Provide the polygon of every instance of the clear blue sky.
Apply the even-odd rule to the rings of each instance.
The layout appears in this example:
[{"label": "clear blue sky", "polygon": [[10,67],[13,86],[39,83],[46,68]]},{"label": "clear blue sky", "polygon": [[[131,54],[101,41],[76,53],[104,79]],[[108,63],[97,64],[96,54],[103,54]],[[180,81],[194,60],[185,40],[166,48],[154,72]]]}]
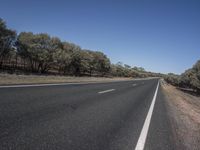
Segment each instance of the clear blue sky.
[{"label": "clear blue sky", "polygon": [[0,5],[0,17],[4,19],[7,23],[8,27],[15,29],[18,33],[22,31],[31,31],[35,33],[46,32],[53,36],[57,36],[64,40],[78,44],[83,48],[103,51],[110,58],[113,63],[120,61],[131,66],[141,66],[150,71],[166,73],[170,72],[181,73],[186,69],[192,66],[200,57],[200,0],[45,0],[1,0]]}]

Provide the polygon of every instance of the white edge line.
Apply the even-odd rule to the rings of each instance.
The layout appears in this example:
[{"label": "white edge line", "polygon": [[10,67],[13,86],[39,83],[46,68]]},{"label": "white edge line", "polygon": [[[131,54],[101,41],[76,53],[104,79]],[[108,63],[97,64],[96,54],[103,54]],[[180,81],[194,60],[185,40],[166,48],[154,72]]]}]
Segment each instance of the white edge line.
[{"label": "white edge line", "polygon": [[126,80],[122,81],[124,80],[119,81],[115,81],[101,82],[84,82],[80,83],[82,82],[72,83],[48,83],[44,84],[46,83],[42,84],[28,84],[12,85],[0,85],[0,88],[16,88],[31,87],[39,87],[52,86],[67,85],[84,85],[89,84],[102,83],[106,83],[121,82],[129,81],[142,80],[150,80],[155,78],[148,78],[146,79],[136,79]]},{"label": "white edge line", "polygon": [[145,145],[146,140],[148,132],[151,119],[155,103],[156,99],[159,86],[159,82],[158,80],[157,88],[156,88],[154,96],[150,107],[144,123],[143,127],[136,145],[135,150],[143,150]]},{"label": "white edge line", "polygon": [[100,94],[111,92],[116,90],[114,89],[110,89],[108,90],[97,92]]},{"label": "white edge line", "polygon": [[52,86],[67,85],[74,85],[85,84],[89,84],[94,82],[89,82],[91,83],[63,83],[49,84],[31,84],[25,85],[27,84],[23,85],[4,85],[0,86],[0,88],[14,88],[29,87],[37,87]]}]

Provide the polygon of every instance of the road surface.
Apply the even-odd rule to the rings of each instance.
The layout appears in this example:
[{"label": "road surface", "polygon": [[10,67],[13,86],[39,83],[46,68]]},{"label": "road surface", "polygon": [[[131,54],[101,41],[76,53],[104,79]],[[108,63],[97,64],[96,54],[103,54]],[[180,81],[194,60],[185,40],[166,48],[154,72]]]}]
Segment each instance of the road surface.
[{"label": "road surface", "polygon": [[[158,83],[159,79],[152,79],[148,80],[136,80],[116,82],[102,83],[74,84],[23,86],[0,87],[0,150],[133,150],[137,149],[154,150],[171,150],[175,149],[175,143],[172,134],[169,118],[167,115],[162,90]],[[153,109],[151,114],[150,105]]]}]

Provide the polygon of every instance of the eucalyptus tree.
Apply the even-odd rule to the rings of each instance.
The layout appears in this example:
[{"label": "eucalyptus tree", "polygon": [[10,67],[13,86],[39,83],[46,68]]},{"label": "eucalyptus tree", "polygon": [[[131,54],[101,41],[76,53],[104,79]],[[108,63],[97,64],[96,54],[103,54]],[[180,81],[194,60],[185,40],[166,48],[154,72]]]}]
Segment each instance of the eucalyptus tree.
[{"label": "eucalyptus tree", "polygon": [[34,47],[34,34],[31,32],[22,32],[18,35],[17,42],[17,51],[20,56],[24,59],[26,60],[29,65],[30,68],[27,69],[30,69],[31,71],[35,71],[35,65],[33,64],[36,64],[35,52],[33,51],[35,50]]},{"label": "eucalyptus tree", "polygon": [[2,65],[3,61],[4,60],[8,58],[12,52],[16,37],[16,32],[12,30],[7,28],[6,24],[0,17],[0,66]]},{"label": "eucalyptus tree", "polygon": [[72,62],[73,64],[72,59],[73,52],[74,54],[75,52],[80,50],[80,48],[74,44],[72,43],[66,42],[62,42],[62,48],[56,50],[56,52],[54,54],[54,60],[56,63],[58,67],[58,71],[61,73],[65,74],[69,74],[71,69],[72,71],[72,65],[73,67]]},{"label": "eucalyptus tree", "polygon": [[105,54],[99,51],[95,51],[93,54],[94,59],[95,69],[99,74],[103,76],[108,73],[109,73],[110,69],[111,69],[111,65],[110,60]]},{"label": "eucalyptus tree", "polygon": [[73,45],[72,43],[71,48],[70,50],[72,51],[71,56],[71,62],[69,66],[69,69],[71,74],[76,76],[80,76],[81,74],[81,48],[78,46],[74,44]]},{"label": "eucalyptus tree", "polygon": [[181,84],[184,86],[189,87],[195,89],[199,94],[200,92],[200,60],[198,61],[197,61],[195,65],[190,69],[186,70],[181,76]]},{"label": "eucalyptus tree", "polygon": [[54,37],[52,38],[47,34],[43,33],[39,34],[34,34],[30,32],[22,32],[18,37],[18,52],[23,58],[27,58],[29,60],[30,66],[32,71],[43,73],[47,72],[52,66],[54,63],[54,58],[56,51],[62,48],[62,44],[59,38]]}]

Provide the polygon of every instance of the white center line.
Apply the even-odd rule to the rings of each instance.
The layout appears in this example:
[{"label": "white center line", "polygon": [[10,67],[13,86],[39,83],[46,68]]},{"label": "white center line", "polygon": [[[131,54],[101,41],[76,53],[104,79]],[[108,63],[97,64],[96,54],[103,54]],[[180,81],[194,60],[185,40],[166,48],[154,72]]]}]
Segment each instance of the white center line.
[{"label": "white center line", "polygon": [[114,89],[110,89],[108,90],[97,92],[100,94],[111,92],[116,90]]},{"label": "white center line", "polygon": [[157,86],[155,93],[154,92],[154,96],[152,102],[147,115],[143,126],[142,130],[140,134],[140,136],[138,140],[137,144],[135,148],[135,150],[143,150],[145,145],[146,140],[148,132],[151,119],[155,103],[156,99],[159,86],[159,80]]},{"label": "white center line", "polygon": [[132,86],[136,86],[138,84],[132,84]]}]

